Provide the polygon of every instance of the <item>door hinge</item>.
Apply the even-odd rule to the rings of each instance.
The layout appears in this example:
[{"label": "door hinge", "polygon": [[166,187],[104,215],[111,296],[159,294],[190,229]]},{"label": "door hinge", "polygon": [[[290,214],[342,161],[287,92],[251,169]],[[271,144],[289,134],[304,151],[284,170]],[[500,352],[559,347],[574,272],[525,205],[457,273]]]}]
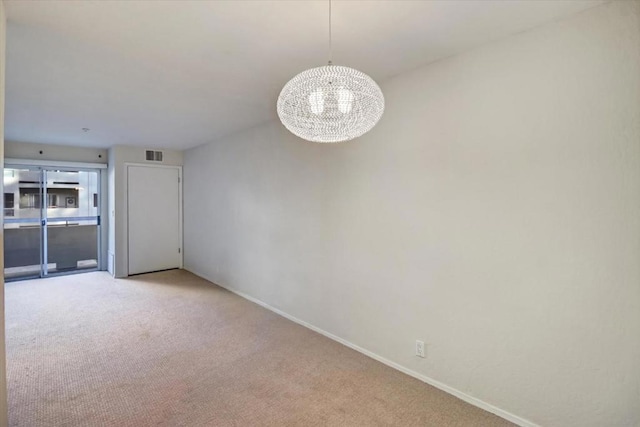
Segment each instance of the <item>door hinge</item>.
[{"label": "door hinge", "polygon": [[181,253],[181,248],[178,248],[178,253]]},{"label": "door hinge", "polygon": [[179,176],[178,181],[179,184],[181,182],[181,178]]}]

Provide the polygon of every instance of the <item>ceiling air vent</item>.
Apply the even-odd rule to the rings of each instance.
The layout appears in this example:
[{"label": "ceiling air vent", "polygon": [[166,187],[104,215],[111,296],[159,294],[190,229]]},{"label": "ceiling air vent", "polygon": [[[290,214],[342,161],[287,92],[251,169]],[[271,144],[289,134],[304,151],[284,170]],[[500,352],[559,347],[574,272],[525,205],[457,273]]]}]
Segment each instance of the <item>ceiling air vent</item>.
[{"label": "ceiling air vent", "polygon": [[151,161],[162,162],[163,160],[163,152],[161,151],[147,150],[145,152],[145,157],[147,161]]}]

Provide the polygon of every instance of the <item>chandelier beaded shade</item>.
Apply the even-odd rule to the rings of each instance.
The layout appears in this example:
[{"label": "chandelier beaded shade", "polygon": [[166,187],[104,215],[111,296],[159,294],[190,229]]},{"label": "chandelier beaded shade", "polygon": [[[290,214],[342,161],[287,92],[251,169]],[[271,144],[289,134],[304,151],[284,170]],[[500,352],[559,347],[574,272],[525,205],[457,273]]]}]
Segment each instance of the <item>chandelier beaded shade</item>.
[{"label": "chandelier beaded shade", "polygon": [[[332,65],[329,59],[329,65],[306,70],[293,77],[282,89],[277,102],[277,113],[284,126],[294,134],[308,141],[323,143],[333,143],[351,140],[369,132],[380,119],[384,111],[384,97],[378,85],[368,75],[349,67]],[[331,59],[331,0],[329,0],[329,56]]]},{"label": "chandelier beaded shade", "polygon": [[323,143],[332,143],[346,141],[359,137],[373,128],[384,112],[384,97],[378,85],[367,75],[355,69],[342,66],[328,65],[303,71],[288,82],[281,91],[277,104],[277,112],[284,126],[294,134],[306,140]]}]

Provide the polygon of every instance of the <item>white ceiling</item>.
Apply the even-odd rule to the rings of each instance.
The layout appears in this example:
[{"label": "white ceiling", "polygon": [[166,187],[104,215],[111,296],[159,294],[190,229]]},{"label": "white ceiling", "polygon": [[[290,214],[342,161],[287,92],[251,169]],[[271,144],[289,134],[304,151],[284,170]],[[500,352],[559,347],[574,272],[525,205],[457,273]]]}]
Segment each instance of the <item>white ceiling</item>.
[{"label": "white ceiling", "polygon": [[[182,149],[206,143],[233,132],[277,119],[275,107],[280,88],[293,76],[304,69],[325,64],[328,58],[328,1],[46,1],[5,1],[8,18],[5,136],[6,140],[98,147],[107,147],[117,144]],[[502,37],[544,24],[606,2],[602,0],[460,1],[359,1],[333,0],[333,62],[363,70],[380,83],[391,76]]]}]

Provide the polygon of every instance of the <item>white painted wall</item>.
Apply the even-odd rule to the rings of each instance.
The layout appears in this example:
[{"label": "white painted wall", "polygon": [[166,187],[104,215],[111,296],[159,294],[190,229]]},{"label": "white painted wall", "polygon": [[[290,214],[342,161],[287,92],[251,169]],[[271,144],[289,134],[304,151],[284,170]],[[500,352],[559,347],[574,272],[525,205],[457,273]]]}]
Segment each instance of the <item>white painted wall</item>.
[{"label": "white painted wall", "polygon": [[[382,82],[388,108],[380,124],[362,139],[339,145],[318,145],[297,140],[276,122],[185,152],[185,268],[232,289],[248,295],[415,372],[435,380],[531,422],[547,426],[634,426],[640,424],[640,113],[640,3],[614,2],[526,33],[522,33]],[[423,339],[427,345],[427,359],[413,357],[415,339]]]},{"label": "white painted wall", "polygon": [[[4,274],[0,280],[0,384],[0,427],[8,426],[7,409],[7,383],[5,341],[4,326]],[[4,10],[4,2],[0,0],[0,168],[4,172],[4,84],[7,32],[7,19]],[[0,271],[4,271],[4,245],[0,243]],[[0,211],[0,223],[4,225],[4,206]],[[0,242],[4,242],[4,228],[0,226]],[[0,181],[0,194],[3,194],[2,187],[4,182]],[[4,204],[4,197],[2,203]]]},{"label": "white painted wall", "polygon": [[[4,300],[4,274],[0,282],[0,382],[0,427],[8,425],[7,410],[6,375],[5,331]],[[4,114],[5,74],[6,42],[6,18],[4,6],[4,2],[0,0],[0,166],[4,165]],[[4,270],[4,230],[0,226],[0,272]],[[3,218],[4,209],[0,210],[0,223],[4,223]],[[0,195],[2,192],[2,181],[0,181]]]},{"label": "white painted wall", "polygon": [[[116,277],[126,277],[128,272],[127,227],[126,190],[127,186],[126,173],[126,163],[132,163],[139,164],[183,166],[183,152],[179,151],[160,149],[164,154],[162,163],[145,161],[145,148],[118,145],[108,149],[108,204],[109,208],[108,271]],[[154,212],[151,206],[150,213]]]}]

